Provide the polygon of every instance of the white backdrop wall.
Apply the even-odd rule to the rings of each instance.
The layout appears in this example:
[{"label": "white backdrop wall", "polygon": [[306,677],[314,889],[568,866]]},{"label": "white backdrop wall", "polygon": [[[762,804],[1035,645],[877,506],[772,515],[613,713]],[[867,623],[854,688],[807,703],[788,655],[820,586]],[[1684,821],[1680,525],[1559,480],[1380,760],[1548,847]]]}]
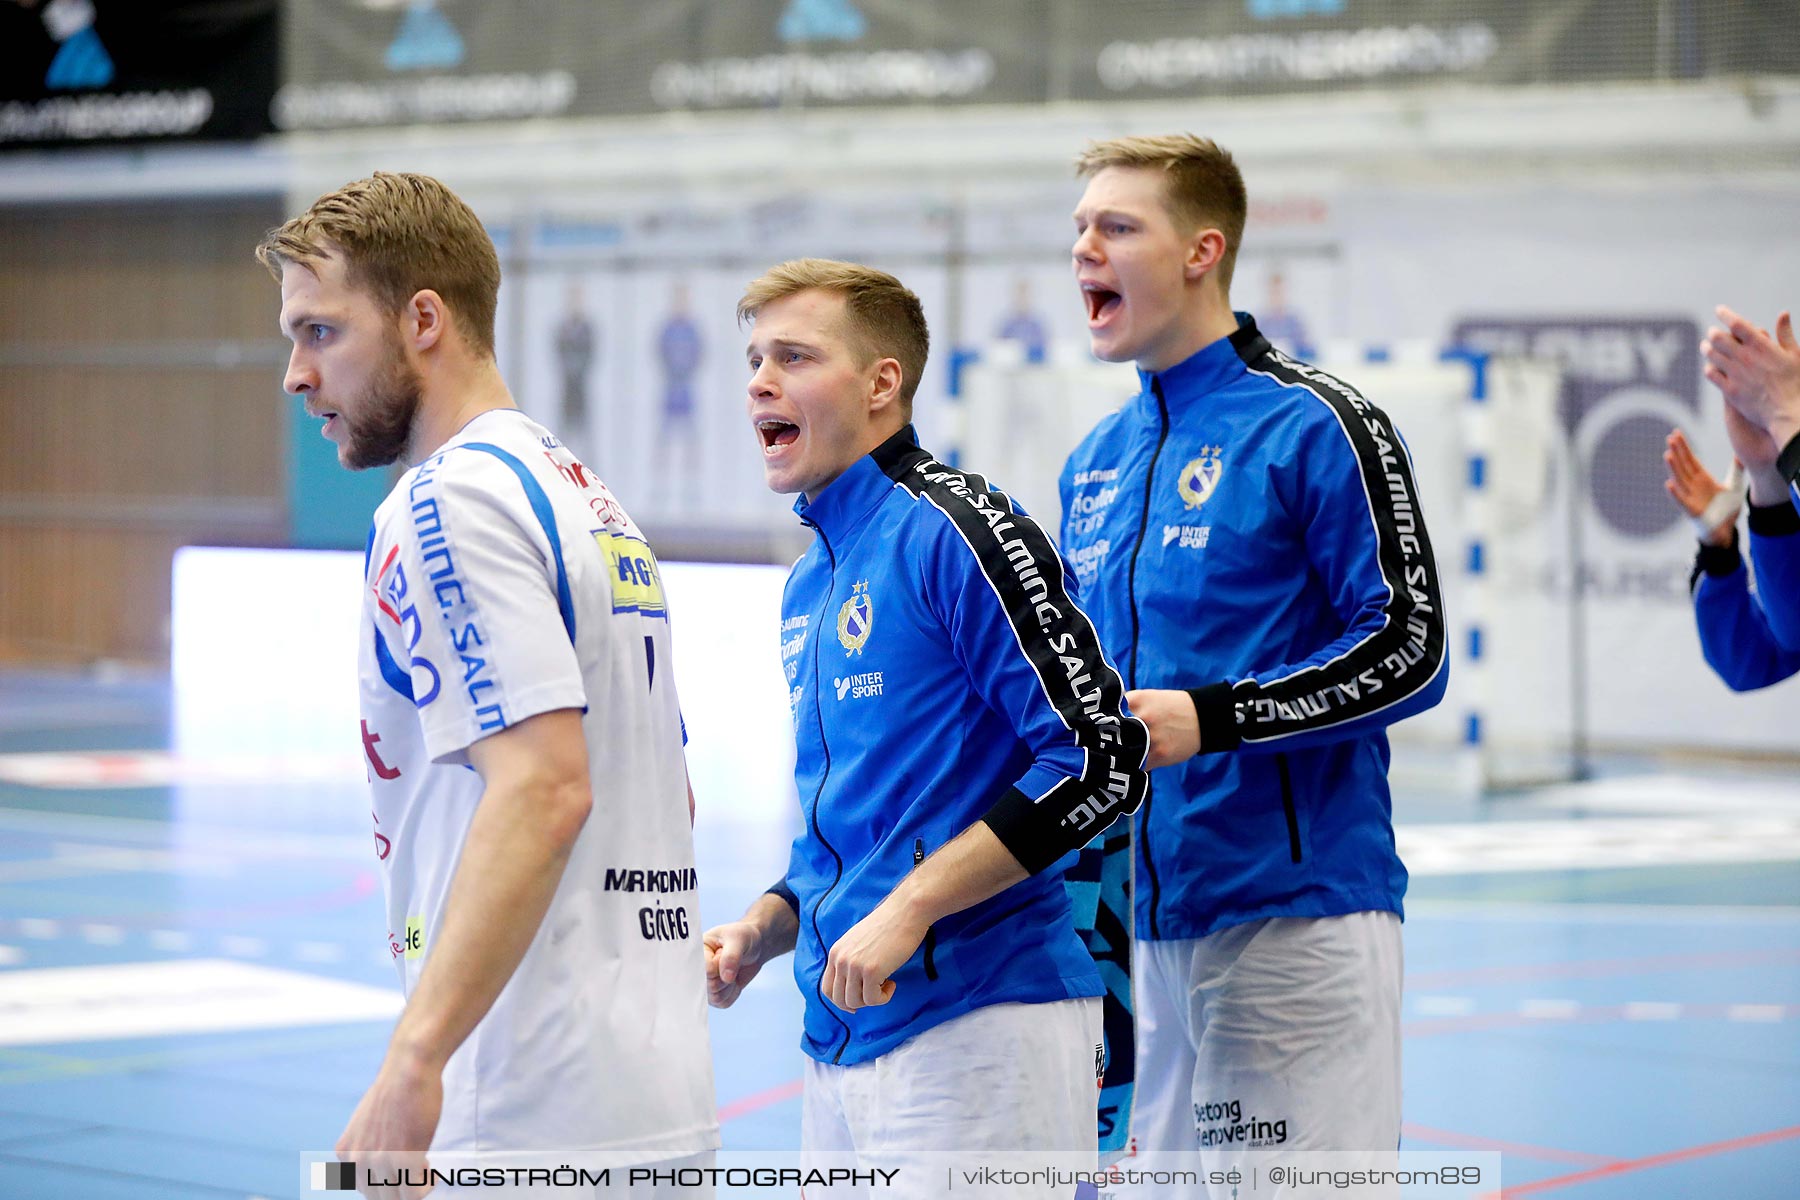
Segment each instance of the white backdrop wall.
[{"label": "white backdrop wall", "polygon": [[[1487,346],[1556,360],[1571,380],[1562,447],[1536,520],[1565,536],[1573,504],[1584,567],[1502,581],[1541,604],[1581,603],[1579,663],[1571,664],[1591,739],[1601,747],[1689,746],[1779,752],[1794,750],[1787,686],[1751,697],[1732,697],[1701,663],[1685,588],[1694,541],[1662,491],[1661,436],[1679,424],[1718,468],[1728,463],[1715,393],[1702,382],[1695,345],[1720,301],[1772,323],[1776,310],[1800,302],[1800,240],[1787,231],[1800,204],[1800,180],[1573,177],[1475,185],[1417,178],[1382,186],[1322,173],[1312,182],[1285,171],[1267,188],[1250,168],[1254,210],[1233,293],[1239,307],[1254,310],[1287,348],[1336,354],[1408,340],[1442,344],[1473,328]],[[919,422],[928,446],[953,448],[968,422],[1015,424],[1020,451],[1038,441],[1029,403],[1002,413],[961,413],[945,395],[951,348],[975,349],[999,361],[1034,353],[1066,365],[1084,358],[1083,323],[1066,256],[1077,183],[1064,181],[889,193],[878,204],[866,184],[818,189],[783,206],[671,201],[679,221],[649,205],[627,213],[593,205],[584,219],[622,231],[610,249],[546,244],[534,233],[548,217],[527,214],[511,277],[507,368],[523,400],[590,458],[652,530],[710,523],[738,529],[792,527],[786,500],[766,495],[743,417],[745,366],[732,308],[743,283],[769,263],[800,252],[858,258],[891,268],[922,295],[934,332],[934,364],[920,392]],[[695,379],[694,441],[685,460],[664,435],[655,334],[677,288],[684,288],[706,349]],[[574,285],[597,325],[593,399],[583,420],[567,419],[553,337]],[[1044,505],[1060,461],[1021,463],[1013,454],[1008,477],[981,461],[966,464]],[[660,219],[682,229],[678,243],[633,232]],[[771,207],[787,216],[775,229],[754,225]],[[1001,341],[1024,327],[1037,345]],[[1460,548],[1440,538],[1446,561]]]}]

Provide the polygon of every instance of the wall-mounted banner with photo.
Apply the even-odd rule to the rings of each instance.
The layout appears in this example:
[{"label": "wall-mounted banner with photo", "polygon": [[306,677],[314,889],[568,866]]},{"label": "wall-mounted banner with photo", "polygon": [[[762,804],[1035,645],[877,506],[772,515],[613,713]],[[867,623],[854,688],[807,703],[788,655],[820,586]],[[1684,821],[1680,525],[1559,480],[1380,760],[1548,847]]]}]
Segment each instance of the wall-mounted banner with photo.
[{"label": "wall-mounted banner with photo", "polygon": [[125,142],[249,139],[270,132],[269,103],[277,83],[280,25],[277,0],[12,0],[0,3],[0,148],[20,149]]},{"label": "wall-mounted banner with photo", "polygon": [[[1546,453],[1540,496],[1514,505],[1505,535],[1544,541],[1574,540],[1556,568],[1512,571],[1499,562],[1491,586],[1510,604],[1547,604],[1576,622],[1574,650],[1587,667],[1572,680],[1580,690],[1588,731],[1599,741],[1615,744],[1663,739],[1674,745],[1704,721],[1722,692],[1693,648],[1694,617],[1688,590],[1693,540],[1685,520],[1664,489],[1661,457],[1668,432],[1680,428],[1700,447],[1714,443],[1717,397],[1703,394],[1698,348],[1702,327],[1682,313],[1557,315],[1541,313],[1467,315],[1456,322],[1451,340],[1481,353],[1557,364],[1563,376],[1558,435],[1530,451]],[[1518,456],[1529,431],[1497,428],[1493,454]],[[1760,731],[1741,701],[1735,738],[1749,743]],[[1538,652],[1556,654],[1563,643],[1547,638]]]},{"label": "wall-mounted banner with photo", "polygon": [[286,72],[273,114],[278,127],[292,130],[654,112],[783,109],[847,106],[1034,102],[1046,97],[1047,30],[1041,0],[987,0],[957,5],[893,0],[664,0],[656,4],[527,0],[501,5],[472,0],[320,0],[287,6]]},{"label": "wall-mounted banner with photo", "polygon": [[763,480],[761,448],[747,417],[747,331],[734,313],[747,284],[778,261],[808,254],[861,260],[892,271],[918,294],[933,330],[933,354],[916,394],[916,422],[927,443],[942,444],[948,357],[955,342],[950,319],[943,202],[927,195],[843,196],[772,195],[745,202],[666,197],[640,209],[566,208],[534,214],[508,254],[499,319],[501,364],[519,404],[550,427],[607,482],[654,539],[674,532],[738,537],[799,528],[790,510],[794,497],[771,495]]}]

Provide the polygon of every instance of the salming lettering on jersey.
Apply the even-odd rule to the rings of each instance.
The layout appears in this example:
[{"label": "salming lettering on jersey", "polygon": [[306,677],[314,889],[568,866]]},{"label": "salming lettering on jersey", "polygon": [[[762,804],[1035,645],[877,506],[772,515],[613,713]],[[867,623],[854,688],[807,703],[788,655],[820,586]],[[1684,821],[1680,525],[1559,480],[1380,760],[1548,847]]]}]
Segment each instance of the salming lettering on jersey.
[{"label": "salming lettering on jersey", "polygon": [[[796,712],[796,779],[808,825],[795,843],[786,880],[802,921],[794,971],[806,1001],[803,1047],[825,1062],[866,1062],[925,1029],[983,1005],[1101,995],[1101,981],[1074,924],[1059,864],[1143,799],[1147,737],[1141,723],[1122,715],[1122,684],[1073,592],[1072,581],[1042,528],[978,476],[950,469],[918,447],[909,427],[795,509],[818,536],[789,575],[780,634]],[[998,896],[938,923],[914,958],[895,974],[896,994],[887,1004],[847,1014],[825,1002],[818,987],[828,949],[931,854],[980,819],[1034,875]]]},{"label": "salming lettering on jersey", "polygon": [[362,741],[369,767],[377,850],[386,891],[389,949],[409,996],[430,957],[453,876],[484,785],[467,761],[473,743],[553,709],[582,709],[594,805],[537,935],[508,985],[446,1068],[436,1149],[635,1148],[693,1152],[717,1145],[704,998],[680,714],[669,663],[669,622],[655,560],[636,526],[606,488],[554,436],[510,408],[479,415],[435,454],[406,473],[377,512],[366,555],[361,674]]},{"label": "salming lettering on jersey", "polygon": [[1138,815],[1136,925],[1142,938],[1193,938],[1256,918],[1400,909],[1406,878],[1392,836],[1385,727],[1438,702],[1448,679],[1442,594],[1407,451],[1386,415],[1345,383],[1274,351],[1245,314],[1237,331],[1164,372],[1142,373],[1143,393],[1096,427],[1071,456],[1061,478],[1064,544],[1108,649],[1133,688],[1190,690],[1201,718],[1202,754],[1156,773],[1153,794]]}]

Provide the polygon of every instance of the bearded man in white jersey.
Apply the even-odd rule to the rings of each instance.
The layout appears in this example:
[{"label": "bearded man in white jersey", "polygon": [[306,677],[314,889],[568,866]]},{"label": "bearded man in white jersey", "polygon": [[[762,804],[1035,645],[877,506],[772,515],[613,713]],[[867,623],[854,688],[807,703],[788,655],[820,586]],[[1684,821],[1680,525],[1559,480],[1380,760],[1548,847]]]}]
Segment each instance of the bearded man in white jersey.
[{"label": "bearded man in white jersey", "polygon": [[[285,380],[351,469],[408,466],[377,513],[369,538],[360,640],[361,722],[389,920],[386,941],[408,999],[380,1069],[336,1146],[341,1159],[424,1152],[596,1152],[672,1161],[718,1147],[682,726],[671,668],[668,615],[655,556],[609,489],[551,434],[516,408],[493,358],[499,264],[492,242],[470,208],[434,178],[382,172],[329,194],[265,238],[256,255],[281,282],[281,329],[294,345]],[[416,1173],[389,1194],[417,1195]]]}]

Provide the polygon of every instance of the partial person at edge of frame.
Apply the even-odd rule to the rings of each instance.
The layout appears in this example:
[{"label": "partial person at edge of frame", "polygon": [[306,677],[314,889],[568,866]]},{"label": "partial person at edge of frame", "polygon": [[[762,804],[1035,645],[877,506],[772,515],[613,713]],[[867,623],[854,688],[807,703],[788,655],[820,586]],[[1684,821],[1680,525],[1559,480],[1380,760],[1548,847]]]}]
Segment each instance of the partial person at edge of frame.
[{"label": "partial person at edge of frame", "polygon": [[[1796,340],[1789,312],[1779,313],[1773,335],[1722,304],[1715,311],[1723,326],[1710,327],[1701,344],[1705,377],[1718,387],[1727,405],[1768,438],[1775,452],[1773,471],[1791,489],[1800,477],[1800,340]],[[1783,646],[1800,648],[1800,555],[1759,555],[1757,538],[1752,538],[1752,555],[1763,614],[1776,640]],[[1773,495],[1756,502],[1774,506]]]},{"label": "partial person at edge of frame", "polygon": [[[1669,476],[1664,486],[1693,521],[1699,543],[1689,584],[1703,658],[1732,690],[1745,691],[1770,686],[1800,671],[1800,645],[1783,644],[1779,631],[1796,623],[1771,620],[1770,609],[1800,607],[1800,523],[1792,489],[1778,467],[1780,448],[1768,431],[1745,416],[1730,400],[1728,388],[1741,393],[1754,386],[1752,371],[1731,364],[1738,358],[1735,345],[1728,354],[1725,340],[1734,336],[1714,328],[1707,338],[1708,375],[1726,394],[1721,417],[1735,461],[1726,481],[1721,482],[1702,465],[1681,429],[1671,430],[1663,457]],[[1748,501],[1750,558],[1755,568],[1755,589],[1741,550],[1737,519]]]}]

